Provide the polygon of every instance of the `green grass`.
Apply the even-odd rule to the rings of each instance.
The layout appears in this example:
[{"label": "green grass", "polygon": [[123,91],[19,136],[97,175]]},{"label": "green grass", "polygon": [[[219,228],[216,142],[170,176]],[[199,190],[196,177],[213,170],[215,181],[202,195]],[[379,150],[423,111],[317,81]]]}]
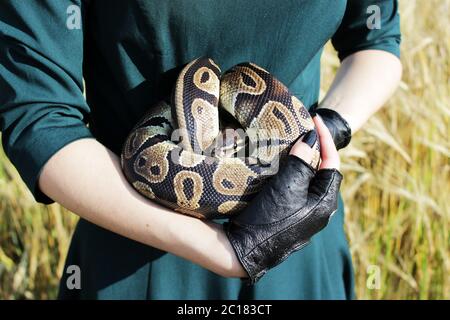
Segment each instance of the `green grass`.
[{"label": "green grass", "polygon": [[[343,193],[347,215],[346,226],[354,262],[358,298],[376,299],[450,299],[450,240],[449,236],[450,152],[449,132],[450,98],[450,41],[449,18],[450,0],[400,0],[403,36],[402,57],[404,68],[403,82],[394,97],[354,138],[350,147],[342,151],[344,179]],[[56,205],[46,207],[35,203],[4,154],[0,152],[0,298],[9,299],[32,298],[54,298],[70,239],[77,217]],[[323,89],[327,88],[339,62],[328,45],[323,58]],[[367,268],[370,264],[380,267],[381,285],[379,290],[366,288]]]}]

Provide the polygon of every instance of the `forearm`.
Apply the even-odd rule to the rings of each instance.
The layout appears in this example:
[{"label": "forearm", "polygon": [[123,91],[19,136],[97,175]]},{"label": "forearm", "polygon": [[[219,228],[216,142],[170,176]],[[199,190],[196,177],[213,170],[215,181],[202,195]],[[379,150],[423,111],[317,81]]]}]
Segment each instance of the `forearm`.
[{"label": "forearm", "polygon": [[44,167],[39,180],[39,184],[42,191],[54,200],[86,220],[116,233],[145,244],[174,254],[189,260],[223,276],[236,277],[242,277],[246,275],[235,255],[233,250],[220,226],[213,223],[207,223],[198,219],[179,214],[158,205],[144,198],[135,191],[125,179],[120,167],[119,158],[113,153],[93,139],[82,139],[69,144],[54,155]]},{"label": "forearm", "polygon": [[378,110],[381,108],[386,101],[394,92],[401,78],[402,68],[400,61],[397,57],[387,52],[376,50],[366,50],[357,52],[347,57],[342,63],[328,92],[324,98],[320,103],[319,107],[332,109],[338,112],[349,124],[353,133],[360,129],[363,124]]}]

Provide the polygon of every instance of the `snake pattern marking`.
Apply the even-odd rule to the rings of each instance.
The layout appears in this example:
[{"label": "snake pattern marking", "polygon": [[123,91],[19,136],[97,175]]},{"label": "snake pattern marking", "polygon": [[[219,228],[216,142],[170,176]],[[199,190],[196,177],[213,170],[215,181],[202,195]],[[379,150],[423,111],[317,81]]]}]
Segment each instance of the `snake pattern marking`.
[{"label": "snake pattern marking", "polygon": [[[315,127],[308,112],[300,101],[279,81],[267,71],[253,63],[243,63],[236,65],[222,75],[219,67],[210,58],[198,58],[185,66],[179,75],[172,94],[171,103],[162,101],[152,108],[133,129],[126,140],[121,155],[121,165],[127,179],[140,194],[178,212],[205,219],[211,219],[233,215],[242,210],[261,188],[267,178],[276,173],[277,165],[297,139]],[[314,147],[314,155],[310,164],[314,167],[319,166],[320,148],[318,140]]]}]

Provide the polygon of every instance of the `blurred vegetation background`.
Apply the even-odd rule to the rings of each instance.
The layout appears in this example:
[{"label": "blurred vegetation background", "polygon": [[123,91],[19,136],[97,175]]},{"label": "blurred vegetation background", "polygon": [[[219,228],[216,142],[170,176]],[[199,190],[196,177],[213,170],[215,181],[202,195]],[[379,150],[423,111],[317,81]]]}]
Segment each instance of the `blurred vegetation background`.
[{"label": "blurred vegetation background", "polygon": [[[450,203],[450,153],[449,130],[450,102],[450,0],[400,0],[403,40],[402,44],[403,80],[394,97],[353,139],[350,147],[341,151],[344,176],[343,196],[346,204],[346,226],[354,262],[357,297],[363,299],[450,299],[450,237],[449,233]],[[78,217],[57,205],[45,206],[36,204],[15,170],[0,150],[0,299],[47,299],[56,297],[58,280],[62,273],[69,242]],[[328,44],[323,57],[323,90],[327,89],[340,63]],[[369,289],[367,285],[368,269],[372,264],[379,267],[381,278],[380,289]]]}]

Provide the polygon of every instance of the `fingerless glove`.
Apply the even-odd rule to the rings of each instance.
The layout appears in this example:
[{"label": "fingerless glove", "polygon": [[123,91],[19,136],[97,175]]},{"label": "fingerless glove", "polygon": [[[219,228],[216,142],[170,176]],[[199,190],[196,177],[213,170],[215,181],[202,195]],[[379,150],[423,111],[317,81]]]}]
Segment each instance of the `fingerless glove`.
[{"label": "fingerless glove", "polygon": [[293,155],[289,155],[277,174],[273,176],[245,210],[224,225],[225,231],[242,265],[250,277],[246,280],[250,284],[254,284],[271,268],[279,264],[291,254],[305,246],[310,240],[312,236],[321,230],[327,225],[332,214],[337,210],[339,188],[343,176],[335,169],[322,169],[316,172],[312,167],[301,159]]}]

